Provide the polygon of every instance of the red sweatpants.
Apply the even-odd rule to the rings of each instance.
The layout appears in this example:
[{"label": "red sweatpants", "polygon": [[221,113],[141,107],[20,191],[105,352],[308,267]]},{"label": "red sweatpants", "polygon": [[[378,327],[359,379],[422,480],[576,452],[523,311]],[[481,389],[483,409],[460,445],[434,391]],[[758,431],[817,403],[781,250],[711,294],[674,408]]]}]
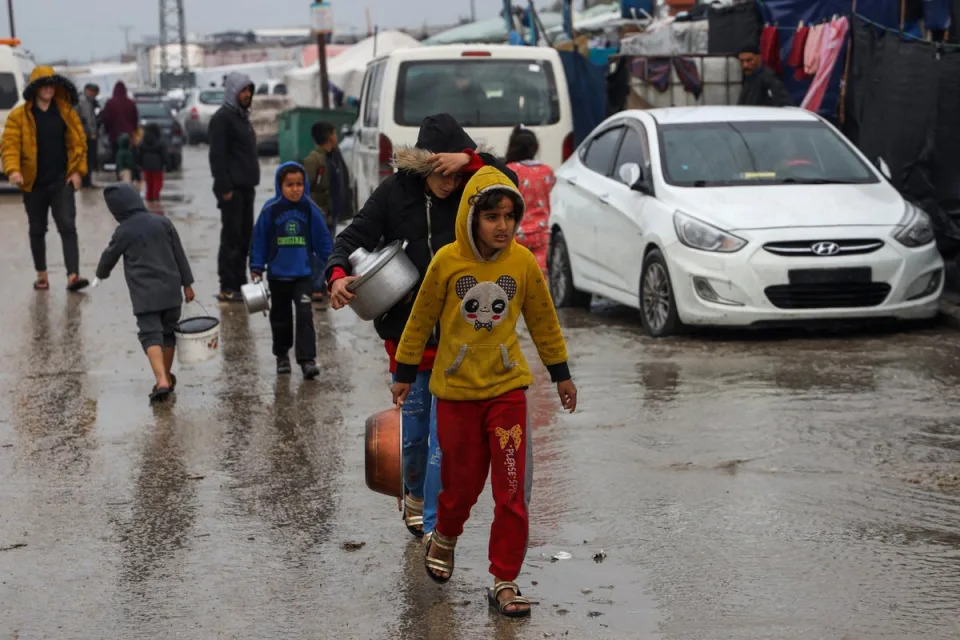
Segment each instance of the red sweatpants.
[{"label": "red sweatpants", "polygon": [[146,187],[146,200],[151,201],[155,201],[159,200],[164,181],[164,171],[143,170],[143,174]]},{"label": "red sweatpants", "polygon": [[438,440],[442,455],[441,472],[442,490],[439,496],[436,530],[446,537],[459,537],[471,511],[484,487],[489,468],[495,507],[489,545],[490,573],[500,580],[514,581],[521,570],[526,552],[529,528],[526,496],[527,436],[527,411],[525,390],[515,390],[493,399],[481,401],[457,401],[437,400],[437,418]]}]

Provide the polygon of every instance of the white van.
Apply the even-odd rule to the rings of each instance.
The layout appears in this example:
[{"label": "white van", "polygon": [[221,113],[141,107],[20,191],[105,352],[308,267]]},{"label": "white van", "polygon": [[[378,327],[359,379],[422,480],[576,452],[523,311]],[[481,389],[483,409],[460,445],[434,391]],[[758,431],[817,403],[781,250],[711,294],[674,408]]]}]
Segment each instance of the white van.
[{"label": "white van", "polygon": [[[0,39],[0,133],[5,126],[6,120],[13,109],[23,102],[22,94],[29,82],[29,78],[36,64],[31,55],[18,47],[20,40]],[[7,182],[5,174],[1,174],[0,183],[6,184]]]},{"label": "white van", "polygon": [[420,124],[426,116],[443,112],[452,114],[475,141],[500,156],[504,156],[512,129],[520,123],[535,132],[540,142],[539,160],[557,168],[574,150],[573,119],[567,84],[559,54],[553,48],[494,45],[449,45],[400,49],[369,62],[363,84],[359,121],[355,129],[356,145],[353,169],[356,204],[362,206],[384,177],[393,173],[390,164],[395,146],[415,145]]}]

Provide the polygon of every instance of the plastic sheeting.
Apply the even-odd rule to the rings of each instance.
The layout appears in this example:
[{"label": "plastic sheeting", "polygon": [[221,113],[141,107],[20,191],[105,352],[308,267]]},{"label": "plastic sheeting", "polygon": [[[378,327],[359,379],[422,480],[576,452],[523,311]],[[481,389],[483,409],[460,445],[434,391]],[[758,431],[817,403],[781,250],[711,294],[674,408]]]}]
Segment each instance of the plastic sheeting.
[{"label": "plastic sheeting", "polygon": [[589,134],[597,126],[607,117],[607,91],[606,68],[594,65],[578,52],[559,52],[567,80],[573,113],[575,143],[579,145]]},{"label": "plastic sheeting", "polygon": [[880,34],[871,26],[854,20],[854,57],[851,63],[851,73],[847,131],[868,158],[875,162],[884,161],[891,171],[891,182],[907,197],[921,205],[932,216],[941,250],[946,255],[956,255],[960,249],[960,146],[960,78],[960,51],[946,52],[929,43],[899,40],[894,34]]}]

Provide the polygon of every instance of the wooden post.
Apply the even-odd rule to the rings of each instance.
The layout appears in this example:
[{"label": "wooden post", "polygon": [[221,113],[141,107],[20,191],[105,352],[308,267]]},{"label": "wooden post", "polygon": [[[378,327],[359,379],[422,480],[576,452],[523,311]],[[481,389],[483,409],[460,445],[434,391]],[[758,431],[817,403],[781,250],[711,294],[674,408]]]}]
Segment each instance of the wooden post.
[{"label": "wooden post", "polygon": [[325,110],[330,108],[329,91],[329,82],[327,66],[326,47],[326,35],[320,32],[317,36],[319,75],[320,89],[322,100],[322,106]]}]

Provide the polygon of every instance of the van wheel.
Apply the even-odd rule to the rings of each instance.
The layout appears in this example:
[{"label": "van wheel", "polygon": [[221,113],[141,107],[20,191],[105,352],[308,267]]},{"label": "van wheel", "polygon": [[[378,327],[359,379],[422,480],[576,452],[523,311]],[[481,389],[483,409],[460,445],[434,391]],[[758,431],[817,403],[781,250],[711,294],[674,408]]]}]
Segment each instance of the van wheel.
[{"label": "van wheel", "polygon": [[654,249],[648,253],[643,262],[639,297],[641,322],[644,330],[649,336],[657,338],[672,335],[682,330],[683,325],[679,319],[674,292],[665,260],[659,250]]},{"label": "van wheel", "polygon": [[589,308],[593,296],[589,293],[578,290],[574,287],[574,283],[569,255],[562,232],[558,230],[552,234],[549,247],[548,267],[550,290],[552,296],[557,307],[570,307]]}]

